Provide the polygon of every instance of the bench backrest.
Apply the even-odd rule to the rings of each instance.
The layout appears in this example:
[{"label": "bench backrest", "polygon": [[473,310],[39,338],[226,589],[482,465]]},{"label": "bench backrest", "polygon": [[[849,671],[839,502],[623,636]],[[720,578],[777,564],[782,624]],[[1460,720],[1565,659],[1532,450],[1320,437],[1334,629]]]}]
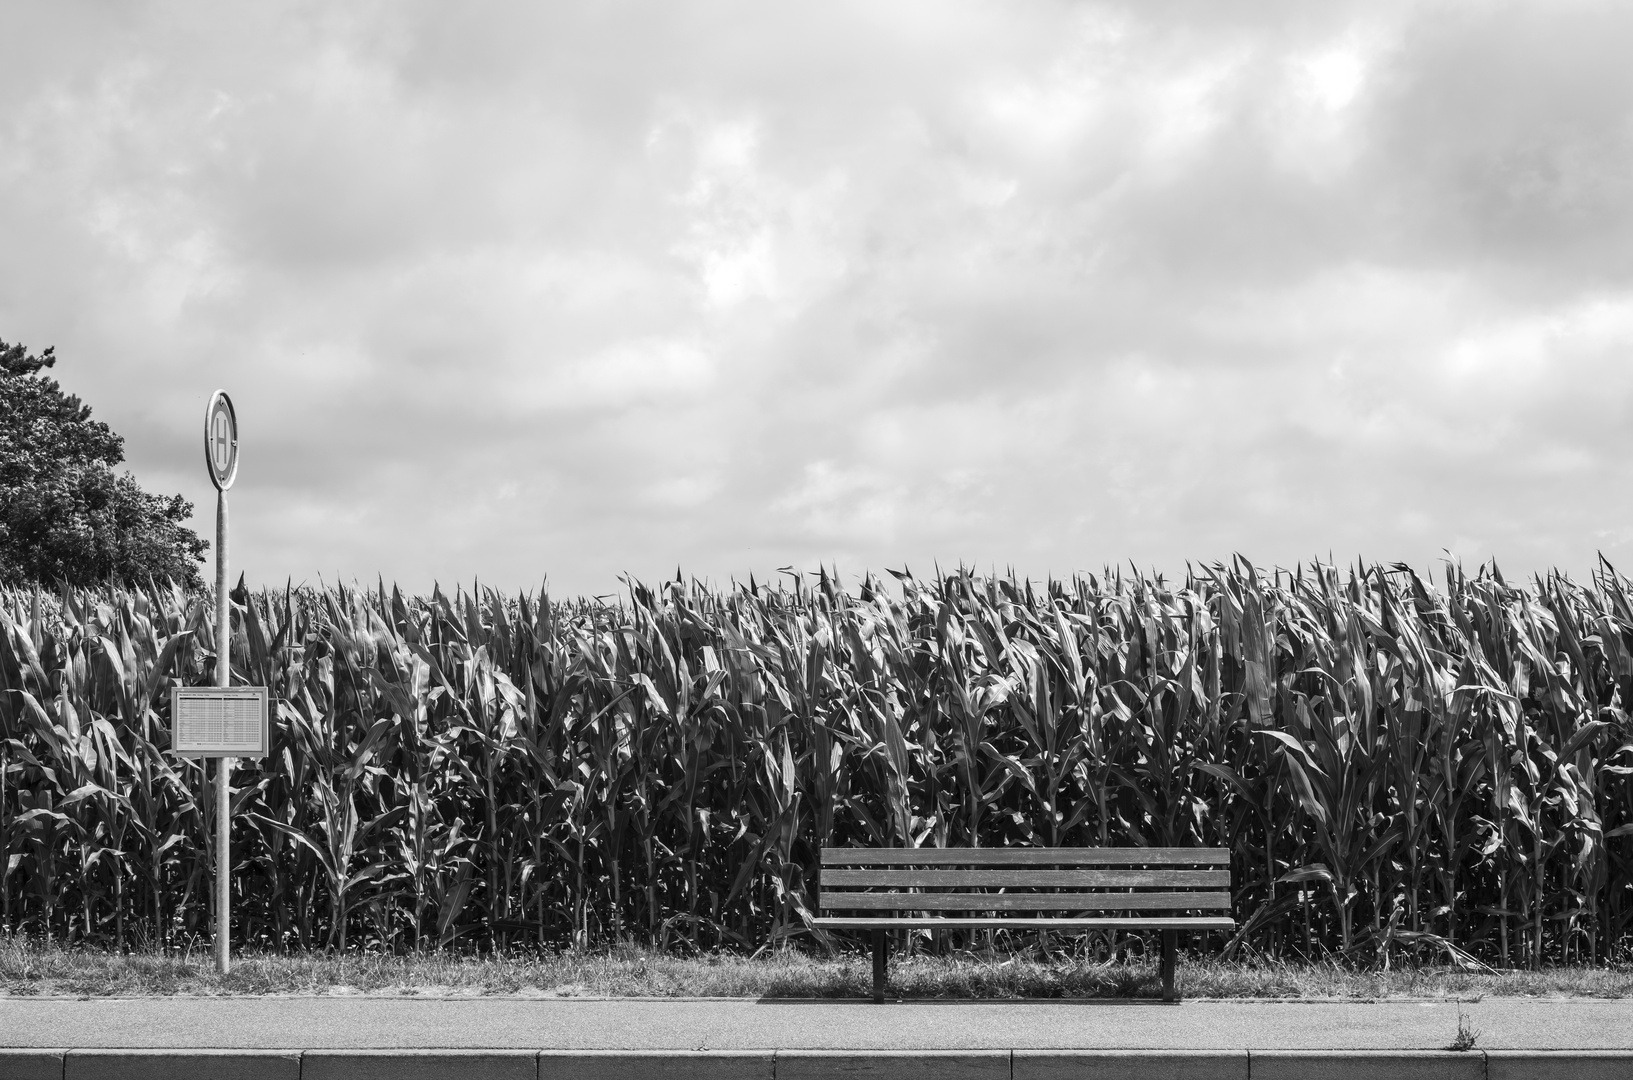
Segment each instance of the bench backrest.
[{"label": "bench backrest", "polygon": [[1013,913],[1026,912],[1123,911],[1149,914],[1231,908],[1229,851],[1222,848],[881,848],[824,847],[821,851],[820,905],[824,912],[848,911],[870,914],[895,911],[990,912]]}]

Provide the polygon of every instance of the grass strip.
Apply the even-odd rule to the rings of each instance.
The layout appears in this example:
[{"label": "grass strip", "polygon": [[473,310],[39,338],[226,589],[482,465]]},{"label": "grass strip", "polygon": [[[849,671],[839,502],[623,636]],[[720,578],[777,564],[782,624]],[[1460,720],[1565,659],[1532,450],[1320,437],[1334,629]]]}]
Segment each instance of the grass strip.
[{"label": "grass strip", "polygon": [[[296,995],[602,997],[862,998],[871,991],[869,956],[859,952],[822,956],[787,950],[752,957],[727,953],[681,956],[637,945],[525,955],[325,953],[240,955],[227,976],[216,975],[207,948],[168,953],[69,948],[18,938],[0,938],[0,995],[95,997]],[[1400,967],[1387,971],[1354,970],[1334,963],[1243,963],[1204,958],[1181,962],[1178,983],[1187,998],[1339,1000],[1437,999],[1475,1000],[1483,997],[1620,998],[1633,995],[1633,967],[1554,967],[1538,971],[1468,971],[1442,966]],[[1065,957],[960,952],[892,958],[892,992],[909,999],[1030,999],[1155,997],[1161,992],[1157,965],[1138,959],[1099,964]]]}]

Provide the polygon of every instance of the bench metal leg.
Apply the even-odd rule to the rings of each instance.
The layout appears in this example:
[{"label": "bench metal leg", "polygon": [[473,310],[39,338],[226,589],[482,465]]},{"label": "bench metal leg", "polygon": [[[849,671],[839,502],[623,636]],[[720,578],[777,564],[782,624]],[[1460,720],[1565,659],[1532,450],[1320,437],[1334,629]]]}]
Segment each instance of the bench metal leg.
[{"label": "bench metal leg", "polygon": [[873,938],[873,1003],[884,1004],[887,982],[887,935],[884,929],[872,930]]},{"label": "bench metal leg", "polygon": [[1166,929],[1161,931],[1161,974],[1163,986],[1163,1002],[1177,1002],[1178,998],[1175,986],[1175,977],[1178,930]]}]

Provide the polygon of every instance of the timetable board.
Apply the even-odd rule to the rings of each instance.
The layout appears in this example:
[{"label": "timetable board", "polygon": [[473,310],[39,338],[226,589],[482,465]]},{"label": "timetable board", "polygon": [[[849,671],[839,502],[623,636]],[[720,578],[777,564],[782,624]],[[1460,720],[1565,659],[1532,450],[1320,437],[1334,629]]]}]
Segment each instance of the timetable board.
[{"label": "timetable board", "polygon": [[172,751],[178,755],[192,757],[265,757],[269,752],[269,698],[265,687],[177,687],[172,689]]}]

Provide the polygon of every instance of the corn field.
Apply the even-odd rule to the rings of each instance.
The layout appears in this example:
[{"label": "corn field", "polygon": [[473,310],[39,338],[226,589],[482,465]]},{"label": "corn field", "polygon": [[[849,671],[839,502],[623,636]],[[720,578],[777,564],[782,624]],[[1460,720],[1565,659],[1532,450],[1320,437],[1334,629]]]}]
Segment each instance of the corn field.
[{"label": "corn field", "polygon": [[[461,590],[413,598],[382,586],[232,593],[233,682],[267,686],[275,699],[271,756],[232,772],[234,942],[272,949],[545,948],[637,938],[667,947],[753,949],[782,942],[832,944],[809,929],[819,845],[1218,845],[1232,850],[1237,935],[1213,942],[1235,954],[1377,962],[1414,955],[1520,966],[1625,958],[1633,912],[1633,616],[1628,579],[1603,563],[1586,586],[1556,573],[1511,586],[1495,568],[1446,568],[1441,588],[1404,566],[1310,567],[1266,573],[1242,561],[1189,571],[1182,582],[1110,572],[1042,583],[962,572],[868,579],[847,592],[827,572],[718,590],[680,579],[654,588],[631,582],[618,604]],[[214,659],[211,597],[158,587],[85,593],[0,592],[0,927],[56,940],[167,948],[208,936],[212,804],[200,763],[169,753],[169,687],[209,684]]]}]

